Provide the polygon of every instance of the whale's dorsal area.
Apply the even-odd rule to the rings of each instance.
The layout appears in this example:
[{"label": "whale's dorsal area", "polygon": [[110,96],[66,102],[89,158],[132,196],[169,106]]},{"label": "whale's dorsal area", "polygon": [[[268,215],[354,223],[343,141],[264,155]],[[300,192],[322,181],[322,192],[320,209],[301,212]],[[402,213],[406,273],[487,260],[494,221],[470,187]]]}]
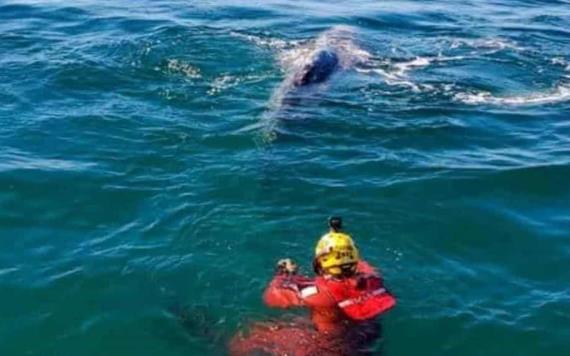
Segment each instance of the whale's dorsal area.
[{"label": "whale's dorsal area", "polygon": [[322,33],[314,39],[302,43],[279,53],[279,59],[286,76],[276,93],[278,98],[296,89],[326,82],[337,72],[350,69],[367,62],[371,55],[360,48],[355,41],[355,32],[353,28],[346,26],[336,26]]},{"label": "whale's dorsal area", "polygon": [[337,54],[332,50],[326,49],[318,51],[314,54],[312,60],[307,64],[305,66],[300,76],[294,80],[294,86],[304,86],[312,84],[321,83],[327,80],[336,70],[339,64],[339,59]]},{"label": "whale's dorsal area", "polygon": [[353,28],[341,25],[333,27],[325,31],[315,38],[303,41],[297,41],[289,46],[282,43],[276,46],[278,61],[285,75],[282,81],[275,89],[269,101],[267,109],[262,116],[261,123],[264,142],[270,142],[276,139],[278,121],[303,118],[306,112],[300,107],[306,102],[309,106],[317,96],[329,87],[326,83],[332,79],[336,73],[352,69],[367,64],[372,55],[359,47],[355,39],[356,33]]}]

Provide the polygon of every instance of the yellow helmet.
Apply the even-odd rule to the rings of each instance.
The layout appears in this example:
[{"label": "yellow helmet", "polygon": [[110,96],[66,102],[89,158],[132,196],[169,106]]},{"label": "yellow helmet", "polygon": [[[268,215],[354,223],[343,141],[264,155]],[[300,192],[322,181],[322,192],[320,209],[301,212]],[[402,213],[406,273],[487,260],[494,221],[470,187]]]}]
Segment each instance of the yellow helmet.
[{"label": "yellow helmet", "polygon": [[351,237],[346,233],[332,231],[322,237],[317,244],[315,252],[315,259],[319,267],[324,273],[337,276],[343,274],[348,269],[354,272],[356,269],[357,262],[359,261],[359,253]]}]

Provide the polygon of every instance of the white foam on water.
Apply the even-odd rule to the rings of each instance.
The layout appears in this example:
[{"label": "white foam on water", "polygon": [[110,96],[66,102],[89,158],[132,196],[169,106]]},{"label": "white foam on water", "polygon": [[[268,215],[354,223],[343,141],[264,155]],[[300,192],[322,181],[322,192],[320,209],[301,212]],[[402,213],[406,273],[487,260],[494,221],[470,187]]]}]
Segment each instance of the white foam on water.
[{"label": "white foam on water", "polygon": [[536,93],[525,95],[501,97],[494,96],[489,92],[465,93],[458,93],[454,95],[454,99],[470,105],[484,104],[499,105],[511,105],[515,106],[524,105],[537,105],[550,104],[568,101],[570,100],[570,86],[560,85],[550,92]]},{"label": "white foam on water", "polygon": [[411,88],[415,92],[421,91],[420,86],[411,81],[407,77],[400,74],[396,72],[392,72],[385,70],[381,68],[375,68],[369,69],[357,68],[356,70],[361,73],[374,73],[382,77],[382,78],[387,85],[394,86],[402,86]]},{"label": "white foam on water", "polygon": [[208,95],[214,95],[218,94],[222,91],[229,88],[239,84],[239,78],[229,75],[222,75],[215,78],[210,85],[210,88],[207,92]]},{"label": "white foam on water", "polygon": [[370,66],[370,68],[356,68],[357,72],[370,74],[372,73],[379,75],[387,85],[394,86],[403,86],[411,88],[415,92],[420,91],[420,87],[409,79],[408,72],[415,68],[424,67],[430,64],[429,59],[422,57],[416,57],[415,59],[405,62],[401,62],[393,65],[390,61],[377,61]]},{"label": "white foam on water", "polygon": [[432,56],[422,57],[420,56],[416,57],[412,60],[405,62],[395,64],[394,67],[398,69],[402,73],[406,73],[414,69],[426,67],[435,63],[444,62],[459,61],[468,58],[467,56],[444,56],[440,54],[436,56]]},{"label": "white foam on water", "polygon": [[[410,79],[409,74],[411,71],[427,67],[435,63],[453,61],[459,61],[468,57],[462,56],[444,56],[440,54],[438,56],[428,57],[423,57],[419,56],[408,61],[400,62],[394,64],[389,61],[377,64],[376,68],[357,68],[357,71],[364,73],[374,73],[380,75],[384,80],[386,84],[393,86],[402,86],[409,87],[412,91],[417,92],[433,91],[437,89],[435,86],[428,84],[415,83]],[[388,69],[381,68],[383,67]]]},{"label": "white foam on water", "polygon": [[255,35],[239,33],[234,31],[229,34],[233,36],[244,39],[255,44],[260,47],[264,47],[276,50],[284,50],[298,44],[298,41],[287,41],[280,39],[269,37],[269,33],[267,36]]},{"label": "white foam on water", "polygon": [[494,52],[502,50],[508,49],[516,51],[521,51],[525,49],[520,46],[515,42],[507,39],[501,38],[481,38],[479,39],[456,39],[452,40],[450,47],[452,49],[463,47],[469,47],[477,49],[482,49],[493,50]]},{"label": "white foam on water", "polygon": [[398,72],[398,74],[402,74],[402,75],[413,69],[425,67],[431,64],[433,60],[432,58],[424,57],[417,57],[414,59],[406,62],[398,63],[394,65],[394,68],[396,68]]},{"label": "white foam on water", "polygon": [[315,49],[311,47],[297,47],[281,52],[278,56],[278,60],[280,64],[282,69],[286,72],[292,71],[298,68],[302,68],[310,62],[312,58],[312,55],[315,51]]},{"label": "white foam on water", "polygon": [[[436,56],[419,56],[407,61],[395,63],[388,62],[371,69],[363,69],[358,71],[365,73],[375,73],[381,76],[388,85],[401,86],[409,87],[413,92],[433,91],[438,89],[435,86],[427,84],[416,83],[412,81],[409,76],[410,72],[430,66],[439,63],[457,61],[461,61],[470,58],[477,57],[478,53],[471,53],[468,55],[446,56],[440,53]],[[509,49],[519,51],[524,49],[512,41],[502,38],[484,38],[482,39],[454,39],[450,45],[450,49],[454,49],[462,47],[466,47],[489,50],[493,53],[500,50]]]},{"label": "white foam on water", "polygon": [[222,74],[214,79],[210,84],[210,88],[207,92],[207,94],[212,96],[220,93],[223,91],[239,85],[243,83],[254,83],[262,80],[266,77],[263,75],[252,74],[244,75],[240,75]]},{"label": "white foam on water", "polygon": [[569,71],[570,73],[570,62],[569,64],[567,60],[562,57],[555,57],[551,59],[551,63],[554,65],[562,66],[563,67],[565,71]]},{"label": "white foam on water", "polygon": [[168,59],[166,65],[166,71],[170,73],[179,73],[189,78],[196,79],[201,77],[201,73],[199,68],[194,66],[190,64],[177,59]]}]

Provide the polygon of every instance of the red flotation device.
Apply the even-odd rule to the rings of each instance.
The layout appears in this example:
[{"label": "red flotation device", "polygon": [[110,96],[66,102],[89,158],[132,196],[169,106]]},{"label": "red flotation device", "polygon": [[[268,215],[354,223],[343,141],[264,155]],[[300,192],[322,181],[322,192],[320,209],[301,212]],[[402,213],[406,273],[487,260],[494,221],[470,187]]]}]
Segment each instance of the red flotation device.
[{"label": "red flotation device", "polygon": [[382,279],[375,275],[365,275],[346,281],[352,284],[351,288],[347,288],[343,283],[328,283],[331,293],[337,304],[347,317],[353,320],[359,321],[370,320],[380,315],[394,307],[396,303],[396,299],[383,285]]}]

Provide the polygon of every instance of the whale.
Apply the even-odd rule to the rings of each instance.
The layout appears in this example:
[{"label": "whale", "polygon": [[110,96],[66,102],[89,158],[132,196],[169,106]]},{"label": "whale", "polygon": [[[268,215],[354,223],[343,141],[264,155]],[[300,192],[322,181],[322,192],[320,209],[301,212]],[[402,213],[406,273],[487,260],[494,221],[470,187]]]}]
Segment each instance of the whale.
[{"label": "whale", "polygon": [[310,114],[308,108],[320,100],[322,96],[331,85],[337,75],[353,69],[357,71],[368,66],[373,56],[358,45],[356,38],[356,31],[352,26],[338,25],[325,30],[313,38],[295,41],[271,40],[248,35],[244,37],[263,46],[269,45],[276,52],[276,61],[283,75],[281,81],[275,87],[259,121],[238,130],[237,133],[260,129],[262,144],[276,140],[278,132],[285,128],[279,122],[308,118]]},{"label": "whale", "polygon": [[308,86],[308,85],[321,83],[327,80],[339,67],[339,57],[335,51],[328,49],[323,49],[316,51],[310,61],[304,66],[303,70],[296,74],[293,83],[295,87]]},{"label": "whale", "polygon": [[302,42],[280,53],[278,60],[285,75],[284,78],[274,91],[269,102],[267,116],[280,120],[289,119],[293,116],[289,109],[298,105],[306,99],[324,91],[337,73],[346,71],[368,62],[371,55],[359,47],[356,42],[356,31],[350,26],[335,26],[319,34],[316,38]]}]

